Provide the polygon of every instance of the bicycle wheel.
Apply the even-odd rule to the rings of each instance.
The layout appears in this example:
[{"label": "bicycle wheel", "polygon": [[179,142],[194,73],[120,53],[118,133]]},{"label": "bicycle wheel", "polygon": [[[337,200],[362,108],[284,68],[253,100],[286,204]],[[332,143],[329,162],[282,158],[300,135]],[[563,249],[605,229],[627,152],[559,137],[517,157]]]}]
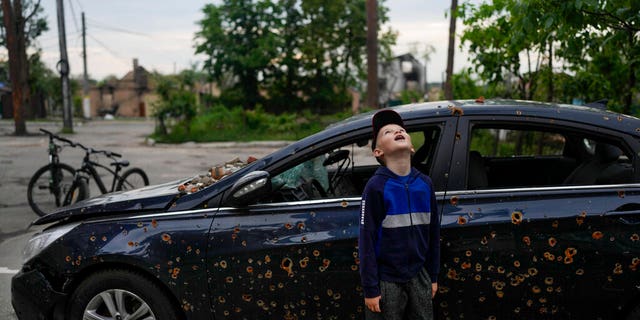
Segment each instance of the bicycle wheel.
[{"label": "bicycle wheel", "polygon": [[57,164],[49,164],[39,169],[32,177],[28,185],[28,189],[27,194],[28,202],[34,212],[40,216],[44,216],[62,205],[66,195],[73,184],[75,171],[71,166],[63,163]]},{"label": "bicycle wheel", "polygon": [[130,190],[140,188],[149,185],[149,181],[147,175],[142,169],[138,168],[131,168],[123,173],[123,174],[120,178],[116,187],[116,191],[126,190]]}]

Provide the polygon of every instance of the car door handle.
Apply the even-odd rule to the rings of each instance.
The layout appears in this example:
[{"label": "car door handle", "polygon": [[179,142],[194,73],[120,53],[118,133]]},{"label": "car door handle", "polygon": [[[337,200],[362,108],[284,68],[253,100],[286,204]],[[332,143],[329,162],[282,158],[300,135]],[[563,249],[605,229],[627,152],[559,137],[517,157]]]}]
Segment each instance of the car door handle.
[{"label": "car door handle", "polygon": [[640,217],[636,217],[621,217],[617,219],[622,223],[626,225],[640,225]]},{"label": "car door handle", "polygon": [[623,224],[628,225],[640,225],[640,204],[634,203],[630,203],[621,206],[609,212],[606,212],[606,215],[612,216],[619,215],[621,216],[617,219]]}]

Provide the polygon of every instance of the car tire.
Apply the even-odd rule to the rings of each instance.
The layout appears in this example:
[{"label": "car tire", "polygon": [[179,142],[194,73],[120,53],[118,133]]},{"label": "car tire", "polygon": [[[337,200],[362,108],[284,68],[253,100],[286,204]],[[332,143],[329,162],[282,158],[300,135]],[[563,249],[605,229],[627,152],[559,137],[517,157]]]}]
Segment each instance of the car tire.
[{"label": "car tire", "polygon": [[86,278],[76,289],[72,295],[67,309],[71,319],[103,318],[110,319],[127,319],[127,314],[131,315],[138,312],[136,316],[130,319],[180,320],[175,306],[158,285],[138,273],[122,270],[105,270],[93,274]]}]

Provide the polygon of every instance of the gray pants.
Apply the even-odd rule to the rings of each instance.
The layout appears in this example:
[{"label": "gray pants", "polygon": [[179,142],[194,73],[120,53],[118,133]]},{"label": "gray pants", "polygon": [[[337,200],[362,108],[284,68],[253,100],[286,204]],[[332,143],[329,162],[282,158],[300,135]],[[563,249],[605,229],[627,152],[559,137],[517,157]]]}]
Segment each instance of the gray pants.
[{"label": "gray pants", "polygon": [[416,276],[406,283],[397,283],[381,281],[380,285],[381,293],[380,307],[382,312],[378,313],[374,313],[365,307],[365,319],[370,320],[378,319],[391,320],[429,320],[433,319],[432,291],[432,284],[426,269],[423,268]]}]

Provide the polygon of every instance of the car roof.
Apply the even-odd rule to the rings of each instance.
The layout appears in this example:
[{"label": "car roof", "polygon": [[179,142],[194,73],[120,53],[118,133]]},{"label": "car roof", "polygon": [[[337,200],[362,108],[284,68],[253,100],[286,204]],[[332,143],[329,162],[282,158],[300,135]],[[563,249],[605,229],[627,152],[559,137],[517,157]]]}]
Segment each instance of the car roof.
[{"label": "car roof", "polygon": [[[640,119],[630,116],[594,107],[520,100],[496,99],[489,99],[485,100],[468,100],[440,101],[403,105],[390,108],[401,114],[405,122],[420,118],[448,116],[454,115],[461,116],[484,115],[507,116],[544,118],[582,123],[606,128],[627,133],[636,136],[640,136]],[[341,131],[363,126],[370,125],[371,117],[378,110],[374,110],[369,112],[357,115],[336,123],[328,127]]]},{"label": "car roof", "polygon": [[[558,121],[566,121],[596,127],[623,132],[640,138],[640,119],[592,107],[518,100],[494,99],[487,99],[482,102],[475,100],[438,101],[395,106],[390,108],[401,114],[406,125],[410,125],[421,119],[449,118],[453,116],[508,116],[511,122],[517,123],[519,116],[523,119],[547,119],[551,122]],[[377,110],[373,110],[368,112],[356,115],[328,126],[326,129],[297,141],[263,158],[262,163],[267,166],[286,156],[299,153],[306,149],[313,148],[337,137],[350,137],[368,135],[371,129],[371,118]]]}]

